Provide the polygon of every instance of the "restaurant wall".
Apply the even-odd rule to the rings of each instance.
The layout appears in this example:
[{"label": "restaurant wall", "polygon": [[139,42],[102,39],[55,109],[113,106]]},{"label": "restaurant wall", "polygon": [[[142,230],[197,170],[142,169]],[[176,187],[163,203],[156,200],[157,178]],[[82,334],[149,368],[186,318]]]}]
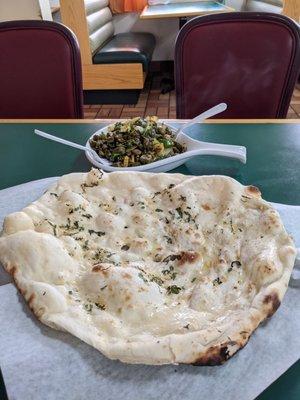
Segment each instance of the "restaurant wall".
[{"label": "restaurant wall", "polygon": [[[119,33],[131,31],[144,31],[153,33],[156,38],[156,47],[154,51],[153,58],[154,61],[171,60],[174,58],[174,46],[176,37],[178,33],[179,25],[177,18],[162,19],[144,20],[139,19],[139,13],[129,13],[125,14],[114,15],[115,33]],[[226,5],[233,7],[236,11],[240,11],[243,4],[243,0],[226,0]]]}]

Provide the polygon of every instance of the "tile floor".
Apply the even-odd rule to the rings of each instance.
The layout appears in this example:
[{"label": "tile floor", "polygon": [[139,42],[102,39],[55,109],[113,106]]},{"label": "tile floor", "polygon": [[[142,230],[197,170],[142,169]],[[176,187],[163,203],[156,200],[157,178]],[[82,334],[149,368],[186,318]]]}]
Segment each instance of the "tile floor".
[{"label": "tile floor", "polygon": [[[84,115],[86,119],[105,118],[129,118],[137,116],[157,115],[160,118],[176,118],[176,109],[175,92],[174,90],[166,94],[161,94],[160,89],[161,75],[157,73],[153,73],[148,75],[144,88],[139,97],[138,103],[134,105],[126,105],[122,104],[114,105],[84,105]],[[295,89],[288,113],[287,118],[300,118],[300,84],[298,84]]]}]

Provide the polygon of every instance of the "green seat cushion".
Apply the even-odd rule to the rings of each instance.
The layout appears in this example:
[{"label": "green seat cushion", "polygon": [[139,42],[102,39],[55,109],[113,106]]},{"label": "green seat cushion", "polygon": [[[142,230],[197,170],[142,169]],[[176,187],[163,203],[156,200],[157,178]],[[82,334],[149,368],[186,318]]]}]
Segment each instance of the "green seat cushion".
[{"label": "green seat cushion", "polygon": [[93,55],[93,64],[128,63],[143,63],[143,71],[147,71],[155,45],[155,39],[153,35],[149,33],[137,32],[130,32],[126,33],[121,33],[114,36],[102,47]]}]

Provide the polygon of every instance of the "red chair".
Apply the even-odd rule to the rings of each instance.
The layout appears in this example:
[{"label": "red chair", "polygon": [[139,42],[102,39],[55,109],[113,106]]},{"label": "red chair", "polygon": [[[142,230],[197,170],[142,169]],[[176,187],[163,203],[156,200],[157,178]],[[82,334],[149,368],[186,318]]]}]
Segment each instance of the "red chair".
[{"label": "red chair", "polygon": [[83,118],[83,101],[80,53],[76,37],[69,29],[58,23],[42,21],[13,21],[0,23],[0,118],[9,118],[13,119],[22,118]]},{"label": "red chair", "polygon": [[175,52],[175,79],[177,102],[177,118],[191,118],[205,110],[221,102],[227,102],[228,108],[219,118],[285,118],[287,113],[292,94],[300,69],[300,38],[299,27],[290,19],[282,15],[266,13],[236,13],[217,14],[194,18],[183,26],[177,38]]}]

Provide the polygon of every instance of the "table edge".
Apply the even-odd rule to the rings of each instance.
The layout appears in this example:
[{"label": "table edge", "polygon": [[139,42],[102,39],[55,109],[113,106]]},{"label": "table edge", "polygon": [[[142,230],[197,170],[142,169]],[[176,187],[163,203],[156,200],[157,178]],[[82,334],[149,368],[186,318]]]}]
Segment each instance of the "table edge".
[{"label": "table edge", "polygon": [[[90,124],[113,123],[117,121],[128,119],[126,117],[121,119],[0,119],[0,124],[24,124],[39,123],[56,124],[60,123],[73,124],[75,123],[80,124]],[[204,121],[204,123],[213,124],[300,124],[300,119],[209,119]],[[186,119],[166,119],[162,118],[161,120],[171,122],[179,122],[183,123],[190,120]]]}]

